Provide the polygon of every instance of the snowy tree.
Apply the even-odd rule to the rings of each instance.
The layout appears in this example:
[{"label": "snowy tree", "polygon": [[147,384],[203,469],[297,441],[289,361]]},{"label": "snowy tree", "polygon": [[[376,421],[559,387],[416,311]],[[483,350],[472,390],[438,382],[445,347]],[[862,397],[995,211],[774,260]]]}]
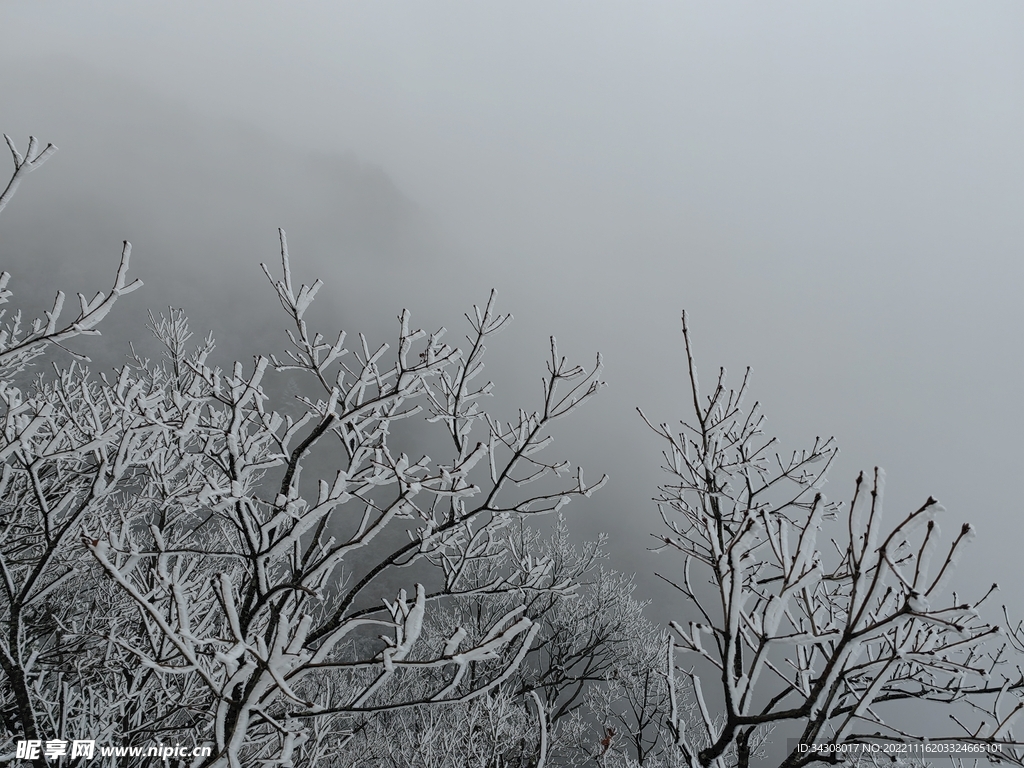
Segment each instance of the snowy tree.
[{"label": "snowy tree", "polygon": [[[280,273],[263,268],[291,325],[286,355],[258,357],[251,367],[214,365],[212,336],[196,343],[181,311],[149,317],[163,354],[155,362],[137,351],[113,375],[93,375],[81,357],[30,379],[31,366],[78,335],[91,334],[119,296],[141,285],[126,282],[130,251],[126,242],[111,292],[81,302],[80,316],[61,327],[62,293],[42,319],[23,325],[20,313],[9,318],[0,339],[0,393],[5,431],[0,444],[0,529],[2,712],[8,739],[87,738],[130,744],[206,742],[214,755],[196,766],[328,764],[356,736],[352,725],[368,715],[491,700],[519,669],[544,627],[529,601],[572,592],[572,581],[541,553],[512,549],[505,531],[522,518],[550,514],[599,488],[565,461],[546,460],[553,425],[599,391],[600,358],[591,370],[566,363],[552,338],[540,405],[502,422],[481,407],[493,385],[481,382],[486,342],[511,319],[494,311],[494,297],[470,314],[466,348],[446,344],[445,330],[417,331],[403,311],[394,349],[337,333],[331,341],[308,327],[305,314],[323,283],[295,285],[283,231]],[[399,449],[402,421],[443,433],[449,449],[442,456],[410,456]],[[496,596],[513,596],[485,622],[455,626],[432,618]],[[272,375],[289,376],[299,390],[298,407],[272,407],[263,380]],[[1,201],[6,204],[20,178],[50,156],[31,140],[27,159],[12,147],[16,172]],[[540,695],[527,695],[535,703],[533,759],[544,761],[548,717]],[[4,272],[2,301],[11,298]]]},{"label": "snowy tree", "polygon": [[[662,630],[643,616],[645,603],[634,598],[635,581],[605,567],[604,539],[577,547],[572,544],[562,518],[547,536],[520,524],[506,528],[504,543],[513,559],[535,558],[551,563],[553,578],[573,589],[528,592],[521,595],[506,592],[455,601],[448,610],[435,612],[429,622],[439,625],[433,636],[446,637],[454,627],[468,628],[471,637],[480,637],[494,619],[522,601],[527,605],[526,615],[542,627],[523,665],[500,687],[486,697],[452,707],[408,710],[367,716],[359,722],[345,765],[375,767],[414,764],[429,768],[460,765],[503,766],[532,765],[534,742],[541,722],[546,729],[547,759],[550,766],[662,765],[666,745],[659,727],[668,711],[663,661],[665,640]],[[495,577],[487,563],[477,563],[473,581],[484,585]],[[610,727],[617,733],[612,746],[603,743]],[[536,715],[540,703],[543,721]]]},{"label": "snowy tree", "polygon": [[[27,371],[38,358],[79,336],[97,333],[96,327],[119,297],[141,286],[141,281],[126,282],[131,247],[125,242],[112,289],[89,300],[79,294],[80,312],[74,320],[61,323],[65,295],[59,291],[51,309],[30,322],[19,312],[0,311],[0,418],[2,422],[0,488],[0,667],[5,683],[0,690],[0,714],[6,732],[34,740],[60,726],[75,727],[77,718],[103,710],[109,703],[98,686],[91,701],[84,701],[82,687],[61,678],[87,674],[94,665],[77,640],[65,640],[63,633],[85,611],[76,609],[82,602],[73,598],[77,583],[89,568],[82,562],[80,536],[83,521],[110,501],[127,468],[122,458],[131,421],[106,398],[100,387],[84,378],[79,356],[50,382],[27,379]],[[5,136],[14,158],[15,172],[0,199],[0,209],[6,206],[23,176],[41,165],[56,149],[51,145],[37,153],[38,141],[31,137],[26,157],[19,153],[10,137]],[[0,305],[10,301],[10,272],[0,273]]]},{"label": "snowy tree", "polygon": [[[1024,704],[1020,696],[1024,681],[1007,639],[1023,651],[1021,626],[1008,636],[978,614],[995,587],[970,600],[949,589],[958,559],[974,533],[967,523],[944,541],[938,524],[944,510],[932,497],[891,526],[882,519],[883,472],[859,477],[848,505],[828,503],[820,491],[836,451],[831,440],[816,439],[811,448],[782,457],[762,434],[763,418],[758,405],[745,409],[749,370],[738,390],[727,389],[722,369],[710,394],[702,399],[685,312],[683,329],[694,421],[684,422],[682,432],[647,422],[664,442],[665,469],[672,478],[660,488],[659,506],[665,529],[658,548],[681,554],[680,569],[666,578],[682,595],[693,618],[673,624],[666,660],[671,713],[668,725],[678,751],[689,766],[749,766],[755,742],[767,728],[796,737],[804,744],[912,743],[926,737],[932,742],[998,746],[995,758],[1020,762],[1012,727]],[[917,734],[899,714],[909,704],[942,706],[951,727]],[[786,768],[837,758],[795,748],[781,761]],[[688,691],[699,715],[695,725],[685,720],[680,703]]]}]

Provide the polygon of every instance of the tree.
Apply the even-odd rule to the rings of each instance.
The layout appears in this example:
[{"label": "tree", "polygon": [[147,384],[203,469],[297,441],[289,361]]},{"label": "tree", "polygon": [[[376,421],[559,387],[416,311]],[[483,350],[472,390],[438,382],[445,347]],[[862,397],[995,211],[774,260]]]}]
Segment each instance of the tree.
[{"label": "tree", "polygon": [[[521,595],[503,592],[454,601],[448,610],[433,613],[430,623],[439,625],[430,635],[444,638],[458,626],[468,630],[470,638],[483,635],[494,618],[525,601],[527,616],[541,628],[524,662],[504,684],[487,696],[454,707],[406,710],[364,717],[353,729],[358,733],[344,759],[346,768],[415,765],[427,768],[468,765],[492,768],[532,765],[533,749],[542,728],[546,734],[548,764],[555,766],[661,765],[665,746],[658,726],[668,712],[664,673],[658,666],[664,655],[664,632],[643,616],[644,603],[634,598],[634,579],[605,568],[604,538],[577,548],[570,542],[566,523],[561,517],[549,536],[517,523],[505,529],[503,543],[514,560],[533,559],[550,563],[554,582],[573,587],[546,591],[530,590]],[[476,562],[471,582],[483,586],[495,578],[489,563]],[[609,726],[617,730],[613,745],[603,745]]]},{"label": "tree", "polygon": [[[695,421],[684,422],[682,432],[646,421],[664,442],[665,470],[670,474],[657,499],[666,530],[658,548],[682,554],[682,569],[666,580],[681,593],[694,619],[674,623],[666,661],[671,712],[668,724],[675,747],[689,766],[749,765],[755,742],[766,728],[797,736],[802,744],[864,745],[921,741],[966,744],[997,759],[1021,762],[1012,727],[1023,706],[1024,677],[1010,656],[1012,642],[1022,651],[1020,626],[1009,636],[979,616],[979,609],[997,587],[972,600],[948,589],[959,558],[974,531],[967,523],[944,545],[938,523],[943,508],[932,498],[886,529],[882,513],[883,472],[859,476],[849,505],[827,503],[820,490],[836,451],[832,440],[816,439],[811,447],[782,458],[762,433],[763,419],[758,405],[745,409],[749,369],[738,390],[727,389],[723,368],[709,397],[701,397],[685,312],[683,333]],[[944,707],[956,727],[921,734],[910,731],[892,706],[927,702]],[[787,768],[844,757],[793,748],[780,763]],[[682,690],[690,689],[699,719],[685,722],[679,704]]]},{"label": "tree", "polygon": [[[501,532],[520,518],[552,513],[599,488],[566,462],[544,460],[553,425],[599,391],[600,356],[592,370],[567,364],[552,339],[540,406],[503,423],[480,407],[493,385],[479,383],[486,341],[511,319],[494,311],[494,297],[470,314],[466,349],[446,345],[443,331],[416,331],[403,311],[395,353],[360,336],[350,349],[342,332],[333,343],[308,328],[304,315],[323,283],[295,286],[283,231],[280,277],[263,267],[292,326],[286,357],[258,357],[250,370],[236,362],[227,372],[213,364],[213,336],[189,348],[192,334],[181,311],[151,318],[151,329],[164,349],[156,363],[137,352],[113,376],[95,376],[78,360],[29,381],[28,367],[78,335],[92,333],[119,296],[141,285],[125,283],[131,249],[126,242],[112,292],[86,301],[73,324],[57,327],[64,296],[26,331],[15,314],[0,341],[0,403],[5,429],[0,445],[0,556],[4,727],[11,739],[92,738],[133,744],[204,741],[212,754],[194,765],[229,766],[319,764],[353,738],[352,723],[367,714],[463,704],[489,695],[515,674],[543,628],[524,599],[569,592],[573,584],[555,573],[552,560],[509,549]],[[445,435],[449,449],[442,458],[410,457],[396,446],[399,422],[414,419]],[[438,636],[432,614],[496,596],[512,596],[501,613],[474,627],[451,626]],[[263,383],[273,373],[290,376],[302,389],[297,416],[271,408]],[[13,149],[16,171],[2,202],[6,203],[21,175],[42,163],[53,149],[34,155],[34,138],[26,161]],[[326,465],[330,474],[307,477]]]},{"label": "tree", "polygon": [[[44,728],[50,733],[57,723],[73,723],[65,707],[81,692],[69,690],[54,672],[75,655],[74,642],[62,643],[62,621],[69,618],[66,599],[73,582],[83,570],[72,554],[82,522],[94,508],[104,503],[124,470],[117,460],[118,436],[124,431],[123,418],[112,411],[95,386],[84,379],[74,362],[49,384],[38,380],[24,389],[25,371],[41,356],[80,335],[96,334],[96,327],[120,296],[141,287],[141,281],[126,283],[131,249],[125,242],[112,290],[89,301],[80,294],[80,313],[70,324],[60,325],[65,294],[58,292],[52,310],[28,324],[20,313],[0,312],[0,418],[3,424],[0,484],[0,619],[3,629],[0,639],[0,668],[5,676],[1,711],[6,730],[36,740]],[[0,200],[0,210],[8,203],[22,176],[42,165],[55,149],[51,144],[37,154],[37,140],[32,136],[24,158],[5,134],[14,159],[15,171]],[[11,274],[0,272],[0,304],[6,304],[13,294],[7,289]],[[40,691],[61,692],[62,696],[40,696]]]}]

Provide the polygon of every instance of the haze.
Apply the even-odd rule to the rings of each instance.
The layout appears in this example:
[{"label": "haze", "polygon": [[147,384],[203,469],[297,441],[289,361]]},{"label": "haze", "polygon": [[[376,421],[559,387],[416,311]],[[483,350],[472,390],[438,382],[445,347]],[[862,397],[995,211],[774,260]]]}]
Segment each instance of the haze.
[{"label": "haze", "polygon": [[113,364],[142,326],[147,308],[184,306],[197,330],[214,328],[226,356],[281,348],[284,319],[257,265],[276,258],[276,226],[287,228],[299,278],[327,281],[316,322],[393,339],[397,312],[407,305],[425,326],[461,332],[460,317],[494,287],[517,323],[493,343],[490,370],[506,404],[533,405],[550,333],[562,352],[584,364],[603,351],[609,387],[589,409],[562,423],[561,450],[611,485],[568,519],[580,536],[609,531],[616,566],[645,575],[673,565],[644,551],[659,522],[650,499],[659,480],[659,446],[634,412],[637,405],[658,421],[687,417],[679,313],[689,310],[705,382],[722,363],[737,377],[753,365],[753,391],[787,450],[833,434],[843,450],[826,493],[848,499],[856,472],[880,463],[889,473],[887,505],[893,518],[933,494],[948,506],[948,532],[967,519],[980,529],[965,577],[978,585],[1019,579],[1018,444],[1024,421],[1020,348],[1024,183],[1024,8],[1011,3],[665,3],[260,3],[8,2],[0,6],[0,128],[24,147],[31,132],[61,151],[27,180],[0,222],[0,258],[24,307],[66,291],[105,289],[124,238],[135,244],[133,272],[148,284],[118,307],[98,349]]}]

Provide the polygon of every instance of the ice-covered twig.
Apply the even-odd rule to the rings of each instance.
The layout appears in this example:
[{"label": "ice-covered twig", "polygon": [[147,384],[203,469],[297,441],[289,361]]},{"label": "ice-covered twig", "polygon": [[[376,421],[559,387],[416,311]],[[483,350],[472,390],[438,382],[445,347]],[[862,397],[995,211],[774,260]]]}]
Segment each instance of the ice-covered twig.
[{"label": "ice-covered twig", "polygon": [[38,141],[35,136],[30,136],[28,148],[25,157],[19,152],[10,136],[4,133],[4,138],[12,154],[14,163],[14,171],[5,189],[0,195],[0,213],[13,196],[23,177],[40,167],[57,149],[53,144],[49,144],[41,151],[37,153]]}]

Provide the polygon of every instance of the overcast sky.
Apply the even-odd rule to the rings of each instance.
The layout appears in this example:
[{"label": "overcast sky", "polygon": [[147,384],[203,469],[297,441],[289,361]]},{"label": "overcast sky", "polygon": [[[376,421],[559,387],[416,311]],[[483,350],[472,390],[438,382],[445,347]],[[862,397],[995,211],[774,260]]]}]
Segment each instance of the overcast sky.
[{"label": "overcast sky", "polygon": [[737,375],[752,364],[754,395],[764,403],[770,429],[791,449],[832,433],[843,450],[826,493],[847,499],[857,472],[879,463],[888,471],[890,520],[934,494],[949,508],[948,533],[968,519],[980,528],[967,578],[1015,584],[1020,575],[1019,440],[1024,422],[1021,345],[1024,226],[1024,6],[1017,3],[504,3],[8,2],[0,4],[0,128],[24,145],[30,132],[61,147],[45,168],[28,179],[0,222],[0,259],[24,297],[105,287],[124,237],[135,243],[134,271],[148,286],[125,300],[106,338],[112,345],[137,335],[146,308],[182,304],[199,328],[215,327],[226,353],[250,354],[248,344],[278,344],[282,325],[257,263],[275,258],[277,226],[288,228],[298,275],[328,281],[319,320],[383,333],[404,305],[427,325],[459,329],[460,314],[494,287],[517,324],[493,343],[492,374],[514,402],[531,403],[550,334],[580,363],[603,351],[610,385],[588,411],[561,425],[563,450],[594,472],[612,475],[610,488],[569,519],[580,532],[609,531],[618,567],[643,573],[669,566],[644,553],[643,531],[653,530],[659,447],[634,414],[638,405],[659,421],[685,416],[679,310],[689,310],[705,379],[722,363]]}]

